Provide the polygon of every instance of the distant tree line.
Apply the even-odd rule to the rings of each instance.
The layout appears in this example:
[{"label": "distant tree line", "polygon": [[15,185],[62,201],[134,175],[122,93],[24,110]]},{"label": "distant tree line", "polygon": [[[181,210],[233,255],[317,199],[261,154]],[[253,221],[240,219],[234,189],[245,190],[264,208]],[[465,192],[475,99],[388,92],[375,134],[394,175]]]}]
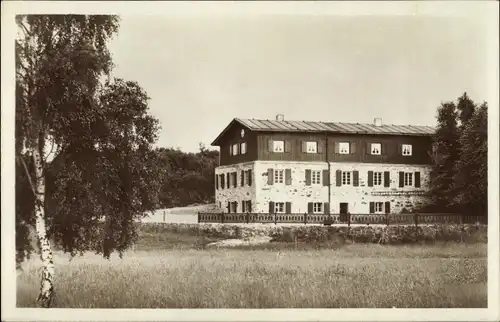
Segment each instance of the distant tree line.
[{"label": "distant tree line", "polygon": [[487,216],[488,207],[487,192],[488,179],[487,164],[487,133],[488,129],[487,112],[487,103],[476,104],[465,92],[457,101],[442,102],[437,111],[437,125],[432,155],[433,159],[433,168],[431,173],[429,194],[432,202],[426,210],[437,211],[445,211]]},{"label": "distant tree line", "polygon": [[204,145],[200,144],[200,151],[195,153],[184,152],[179,149],[169,148],[159,148],[155,150],[158,158],[157,165],[160,166],[162,175],[162,183],[159,194],[159,207],[164,208],[185,206],[198,203],[213,203],[214,199],[215,183],[214,184],[215,169],[218,165],[219,152],[216,150],[208,150]]}]

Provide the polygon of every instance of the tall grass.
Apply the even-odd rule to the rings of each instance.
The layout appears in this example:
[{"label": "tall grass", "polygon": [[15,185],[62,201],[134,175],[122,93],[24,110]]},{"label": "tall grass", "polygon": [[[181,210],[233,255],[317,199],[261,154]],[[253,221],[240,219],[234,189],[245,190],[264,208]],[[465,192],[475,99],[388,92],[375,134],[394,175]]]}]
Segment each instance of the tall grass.
[{"label": "tall grass", "polygon": [[[57,306],[71,308],[302,308],[415,307],[419,308],[440,307],[487,307],[487,277],[486,244],[457,244],[422,246],[385,246],[370,244],[356,244],[330,249],[296,249],[290,244],[282,244],[225,250],[178,247],[171,241],[167,250],[157,247],[139,248],[126,254],[122,260],[115,255],[108,261],[96,255],[88,254],[69,261],[65,255],[56,254],[56,264]],[[39,260],[31,260],[23,264],[24,271],[18,275],[17,302],[18,307],[34,307],[39,284]],[[199,240],[190,240],[194,246],[200,244]]]}]

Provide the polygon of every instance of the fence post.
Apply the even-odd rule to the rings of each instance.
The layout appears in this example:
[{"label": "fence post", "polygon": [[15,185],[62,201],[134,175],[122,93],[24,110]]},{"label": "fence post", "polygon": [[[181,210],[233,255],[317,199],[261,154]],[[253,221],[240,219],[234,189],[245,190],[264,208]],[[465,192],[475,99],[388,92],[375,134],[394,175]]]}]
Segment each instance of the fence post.
[{"label": "fence post", "polygon": [[464,223],[464,215],[462,212],[460,215],[460,224],[463,225]]},{"label": "fence post", "polygon": [[247,211],[246,216],[246,222],[248,225],[249,221],[249,214]]},{"label": "fence post", "polygon": [[276,226],[277,222],[277,215],[275,212],[274,217],[274,223]]},{"label": "fence post", "polygon": [[201,218],[199,217],[201,217],[200,212],[198,212],[197,221],[199,224],[201,222]]},{"label": "fence post", "polygon": [[351,221],[351,214],[349,213],[347,213],[348,225],[348,227],[350,227]]},{"label": "fence post", "polygon": [[386,226],[390,225],[389,224],[389,215],[387,212],[385,215]]},{"label": "fence post", "polygon": [[415,213],[414,216],[415,226],[418,227],[418,213]]},{"label": "fence post", "polygon": [[224,215],[223,211],[220,215],[221,219],[221,221],[220,219],[221,223],[224,223]]},{"label": "fence post", "polygon": [[166,217],[165,210],[163,212],[163,222],[167,221],[166,220]]}]

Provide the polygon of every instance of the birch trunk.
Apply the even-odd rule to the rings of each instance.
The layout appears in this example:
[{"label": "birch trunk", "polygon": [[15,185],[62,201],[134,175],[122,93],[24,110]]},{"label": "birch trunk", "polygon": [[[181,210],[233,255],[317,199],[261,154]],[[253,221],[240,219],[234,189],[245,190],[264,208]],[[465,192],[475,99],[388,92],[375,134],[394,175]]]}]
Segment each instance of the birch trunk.
[{"label": "birch trunk", "polygon": [[47,236],[44,204],[45,206],[45,181],[42,158],[38,144],[32,150],[35,169],[35,190],[36,194],[35,205],[36,231],[38,237],[42,264],[42,268],[40,293],[37,299],[38,302],[41,307],[47,308],[51,306],[53,302],[54,292],[54,277],[55,269],[53,261],[53,254],[51,248],[50,242]]}]

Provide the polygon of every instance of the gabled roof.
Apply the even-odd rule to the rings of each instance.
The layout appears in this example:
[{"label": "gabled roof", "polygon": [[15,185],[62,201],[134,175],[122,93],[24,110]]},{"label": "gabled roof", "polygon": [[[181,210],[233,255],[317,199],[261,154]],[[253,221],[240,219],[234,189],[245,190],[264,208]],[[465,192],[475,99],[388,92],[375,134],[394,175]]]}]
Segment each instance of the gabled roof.
[{"label": "gabled roof", "polygon": [[251,131],[270,132],[285,132],[322,133],[326,132],[331,133],[356,134],[385,135],[429,136],[432,136],[435,132],[435,128],[430,126],[402,125],[390,125],[386,124],[379,126],[373,124],[365,123],[326,122],[304,121],[286,121],[247,119],[234,118],[230,123],[211,144],[216,145],[226,132],[231,128],[233,124],[237,123]]}]

